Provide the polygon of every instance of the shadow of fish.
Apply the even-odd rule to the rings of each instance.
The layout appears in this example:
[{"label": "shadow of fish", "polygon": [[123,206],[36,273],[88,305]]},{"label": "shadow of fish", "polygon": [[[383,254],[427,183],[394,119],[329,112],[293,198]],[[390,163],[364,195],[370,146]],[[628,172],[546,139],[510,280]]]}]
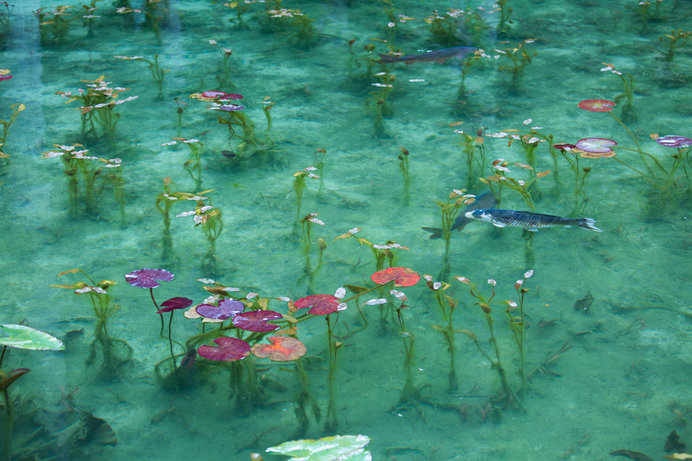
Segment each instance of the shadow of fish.
[{"label": "shadow of fish", "polygon": [[[497,203],[497,199],[491,191],[487,191],[476,197],[475,201],[467,206],[462,214],[457,217],[450,230],[462,230],[472,219],[465,216],[465,213],[480,209],[486,209],[493,208]],[[428,237],[431,239],[438,239],[442,237],[442,228],[424,227],[421,228],[432,234]]]},{"label": "shadow of fish", "polygon": [[582,313],[588,313],[594,299],[590,291],[585,297],[580,299],[575,302],[574,307],[575,310]]},{"label": "shadow of fish", "polygon": [[595,227],[595,220],[591,218],[569,218],[523,211],[496,209],[478,209],[464,213],[467,218],[489,222],[498,227],[505,227],[507,226],[520,227],[532,232],[536,232],[540,228],[557,226],[566,227],[576,226],[595,231],[601,232],[601,229]]},{"label": "shadow of fish", "polygon": [[454,47],[431,51],[419,54],[403,56],[396,56],[381,54],[379,54],[380,58],[379,63],[391,63],[404,62],[408,64],[415,62],[433,62],[443,63],[445,60],[453,58],[459,58],[471,53],[475,52],[478,48],[466,46],[457,46],[459,47]]}]

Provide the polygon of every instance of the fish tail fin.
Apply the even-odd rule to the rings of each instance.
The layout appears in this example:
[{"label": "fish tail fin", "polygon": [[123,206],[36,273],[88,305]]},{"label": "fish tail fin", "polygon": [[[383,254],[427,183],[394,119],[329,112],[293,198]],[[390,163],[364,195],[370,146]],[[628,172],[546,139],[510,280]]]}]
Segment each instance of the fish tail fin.
[{"label": "fish tail fin", "polygon": [[598,232],[602,232],[602,230],[596,227],[595,224],[595,220],[591,218],[583,218],[576,220],[575,224],[586,229],[592,230]]},{"label": "fish tail fin", "polygon": [[423,227],[421,228],[426,231],[431,233],[431,234],[428,239],[438,239],[442,237],[442,230],[441,228]]},{"label": "fish tail fin", "polygon": [[396,62],[396,61],[393,56],[388,55],[384,54],[379,54],[380,58],[379,63],[389,63]]}]

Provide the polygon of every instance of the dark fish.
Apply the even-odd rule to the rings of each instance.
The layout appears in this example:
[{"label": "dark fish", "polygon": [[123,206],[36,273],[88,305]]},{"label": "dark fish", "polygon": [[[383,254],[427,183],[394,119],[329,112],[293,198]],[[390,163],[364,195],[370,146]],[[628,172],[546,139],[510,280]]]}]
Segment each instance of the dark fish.
[{"label": "dark fish", "polygon": [[496,209],[479,209],[465,213],[466,218],[480,220],[492,223],[495,227],[502,227],[509,226],[522,227],[529,231],[536,232],[540,228],[556,226],[568,227],[575,226],[581,227],[599,232],[601,232],[600,228],[595,227],[595,220],[591,218],[569,218],[523,211]]},{"label": "dark fish", "polygon": [[[464,213],[479,209],[487,209],[492,208],[497,204],[497,200],[491,191],[487,191],[477,196],[474,202],[470,204],[465,208]],[[462,230],[472,219],[467,218],[462,212],[456,219],[451,229],[454,230]],[[442,235],[442,228],[425,227],[421,227],[432,234],[428,237],[431,239],[439,239]]]},{"label": "dark fish", "polygon": [[441,63],[448,59],[462,57],[468,54],[475,52],[478,48],[465,46],[457,46],[459,47],[454,47],[437,50],[419,54],[404,56],[394,56],[382,54],[378,55],[382,58],[377,62],[382,63],[389,63],[404,62],[408,64],[415,62],[431,62],[433,61]]},{"label": "dark fish", "polygon": [[636,461],[653,461],[653,459],[647,455],[643,453],[635,451],[623,449],[619,449],[621,450],[616,450],[610,453],[611,456],[622,456],[627,457]]},{"label": "dark fish", "polygon": [[576,301],[574,305],[574,309],[582,313],[588,313],[594,299],[590,291],[585,297],[580,299]]}]

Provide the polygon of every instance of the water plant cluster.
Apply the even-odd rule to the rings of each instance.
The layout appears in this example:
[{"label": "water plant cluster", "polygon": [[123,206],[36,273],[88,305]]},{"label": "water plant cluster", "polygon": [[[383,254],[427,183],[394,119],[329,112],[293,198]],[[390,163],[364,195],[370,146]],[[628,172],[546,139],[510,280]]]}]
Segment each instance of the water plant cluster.
[{"label": "water plant cluster", "polygon": [[[537,6],[525,1],[472,2],[461,9],[449,2],[251,0],[194,5],[158,0],[93,1],[28,9],[0,1],[0,50],[9,60],[0,71],[0,188],[5,192],[3,242],[17,274],[0,274],[10,292],[0,320],[0,460],[135,456],[141,425],[148,439],[161,438],[161,458],[195,446],[201,453],[259,460],[274,453],[308,459],[386,459],[454,459],[460,454],[448,441],[463,429],[484,442],[469,450],[469,458],[508,458],[523,438],[529,458],[543,442],[537,434],[556,421],[546,408],[566,414],[564,434],[579,432],[569,414],[578,412],[582,435],[550,446],[550,458],[600,459],[609,453],[640,459],[676,429],[686,438],[691,413],[682,396],[681,354],[666,332],[686,333],[676,318],[688,318],[684,267],[664,277],[657,263],[686,259],[689,204],[692,197],[692,132],[677,99],[689,81],[690,31],[682,19],[692,12],[684,2],[630,2],[607,21],[584,7],[584,26],[594,35],[615,28],[649,49],[605,51],[601,42],[585,41],[583,54],[567,33],[575,28],[550,5]],[[598,219],[602,233],[476,221],[488,209],[508,209],[561,219]],[[626,412],[636,421],[647,404],[650,434],[612,434],[601,429]],[[20,62],[12,52],[27,12],[36,33],[34,49]],[[607,379],[623,392],[591,402],[582,392]],[[664,451],[675,459],[685,459],[686,445],[670,435]],[[61,74],[45,72],[39,85],[30,73],[69,58]],[[568,62],[558,51],[560,39],[573,46]],[[220,449],[213,444],[231,428],[235,437]],[[648,360],[647,350],[668,354],[665,360]],[[656,403],[643,394],[665,387]],[[42,383],[62,381],[40,394]],[[671,378],[664,387],[656,376]]]}]

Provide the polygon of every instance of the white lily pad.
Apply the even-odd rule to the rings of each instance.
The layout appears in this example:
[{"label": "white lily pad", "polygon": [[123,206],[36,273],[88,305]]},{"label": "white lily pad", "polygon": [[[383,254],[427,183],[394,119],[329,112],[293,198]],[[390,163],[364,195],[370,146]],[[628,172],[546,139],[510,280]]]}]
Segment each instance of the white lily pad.
[{"label": "white lily pad", "polygon": [[290,456],[293,461],[372,461],[372,456],[370,452],[364,448],[370,441],[370,438],[364,435],[340,435],[321,438],[317,440],[309,439],[285,442],[277,446],[266,449],[267,453],[275,453]]},{"label": "white lily pad", "polygon": [[64,350],[64,345],[60,340],[44,332],[24,325],[12,324],[5,324],[0,326],[8,336],[4,337],[0,337],[0,345],[21,349],[36,350]]}]

